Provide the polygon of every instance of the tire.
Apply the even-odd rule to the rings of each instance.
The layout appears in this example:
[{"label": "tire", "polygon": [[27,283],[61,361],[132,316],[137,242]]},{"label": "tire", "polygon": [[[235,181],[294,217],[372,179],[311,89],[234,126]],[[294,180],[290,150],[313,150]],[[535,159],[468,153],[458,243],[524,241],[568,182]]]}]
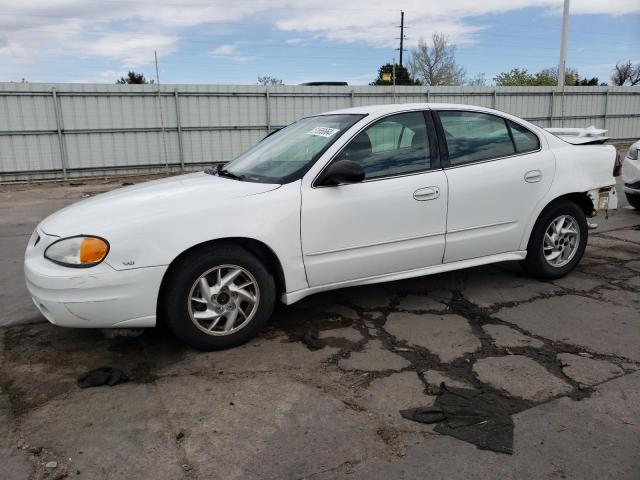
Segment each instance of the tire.
[{"label": "tire", "polygon": [[625,193],[626,198],[628,202],[634,209],[639,210],[640,210],[640,195],[632,195],[634,194]]},{"label": "tire", "polygon": [[[572,202],[565,200],[557,200],[543,210],[535,224],[529,240],[526,259],[522,263],[524,268],[530,275],[542,279],[555,279],[563,277],[573,270],[582,258],[586,247],[588,236],[588,228],[585,214],[579,206]],[[558,235],[552,226],[553,221],[557,227],[561,218],[564,218],[561,229],[565,233]],[[545,238],[546,231],[550,231],[550,236]]]},{"label": "tire", "polygon": [[[163,292],[164,296],[160,304],[161,314],[171,332],[186,344],[200,350],[221,350],[241,345],[256,336],[271,316],[275,301],[275,281],[261,261],[248,251],[235,245],[218,245],[197,250],[173,266]],[[203,289],[207,290],[209,294],[203,294]]]}]

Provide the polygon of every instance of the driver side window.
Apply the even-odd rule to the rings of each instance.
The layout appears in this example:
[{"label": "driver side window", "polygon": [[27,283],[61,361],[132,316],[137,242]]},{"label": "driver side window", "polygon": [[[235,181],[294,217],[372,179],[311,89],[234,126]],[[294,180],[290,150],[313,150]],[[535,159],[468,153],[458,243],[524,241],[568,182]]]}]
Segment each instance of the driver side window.
[{"label": "driver side window", "polygon": [[335,160],[351,160],[361,165],[365,172],[365,180],[410,173],[431,169],[431,153],[429,147],[429,142],[425,120],[422,112],[408,112],[383,118],[368,127],[351,140],[337,156]]}]

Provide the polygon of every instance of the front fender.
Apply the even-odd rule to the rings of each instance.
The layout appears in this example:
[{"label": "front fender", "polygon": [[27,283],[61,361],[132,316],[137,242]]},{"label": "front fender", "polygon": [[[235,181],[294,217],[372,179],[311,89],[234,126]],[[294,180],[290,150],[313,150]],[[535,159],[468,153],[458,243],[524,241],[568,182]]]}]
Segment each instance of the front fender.
[{"label": "front fender", "polygon": [[300,243],[300,181],[266,192],[241,198],[220,201],[211,205],[199,205],[187,212],[169,212],[161,218],[156,217],[140,224],[135,230],[114,228],[104,234],[110,243],[111,249],[105,261],[116,270],[123,270],[161,265],[167,266],[182,253],[197,245],[215,240],[233,237],[252,239],[263,243],[273,251],[280,261],[288,289],[294,290],[307,287]]}]

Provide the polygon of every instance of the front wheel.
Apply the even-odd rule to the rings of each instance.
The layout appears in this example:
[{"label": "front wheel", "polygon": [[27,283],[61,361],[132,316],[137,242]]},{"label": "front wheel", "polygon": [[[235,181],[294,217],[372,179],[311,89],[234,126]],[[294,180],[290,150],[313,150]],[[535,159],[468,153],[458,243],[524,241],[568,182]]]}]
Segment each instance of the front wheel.
[{"label": "front wheel", "polygon": [[564,200],[559,200],[547,207],[541,214],[533,228],[529,241],[526,258],[523,262],[524,269],[533,276],[544,279],[556,279],[564,276],[573,270],[583,256],[586,247],[588,235],[588,228],[585,214],[575,203]]},{"label": "front wheel", "polygon": [[640,195],[628,194],[630,193],[625,193],[626,198],[628,202],[631,206],[637,210],[640,210]]},{"label": "front wheel", "polygon": [[203,350],[218,350],[237,346],[256,336],[272,314],[275,298],[275,287],[273,278],[262,263],[252,253],[233,245],[219,245],[206,249],[197,250],[173,267],[160,304],[168,326],[178,338],[192,347]]}]

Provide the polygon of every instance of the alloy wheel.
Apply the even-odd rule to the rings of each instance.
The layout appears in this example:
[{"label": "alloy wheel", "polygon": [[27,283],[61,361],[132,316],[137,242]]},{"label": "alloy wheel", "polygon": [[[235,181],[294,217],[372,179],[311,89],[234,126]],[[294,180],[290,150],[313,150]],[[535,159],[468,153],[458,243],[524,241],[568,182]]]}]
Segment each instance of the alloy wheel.
[{"label": "alloy wheel", "polygon": [[576,219],[569,215],[560,215],[550,223],[545,232],[543,243],[543,252],[547,263],[553,267],[559,268],[568,264],[573,258],[578,250],[580,242],[580,231],[578,223]]},{"label": "alloy wheel", "polygon": [[220,265],[206,271],[192,284],[188,300],[188,309],[192,321],[198,329],[210,335],[223,336],[233,334],[247,325],[256,313],[260,298],[259,286],[254,276],[245,268],[235,265]]}]

